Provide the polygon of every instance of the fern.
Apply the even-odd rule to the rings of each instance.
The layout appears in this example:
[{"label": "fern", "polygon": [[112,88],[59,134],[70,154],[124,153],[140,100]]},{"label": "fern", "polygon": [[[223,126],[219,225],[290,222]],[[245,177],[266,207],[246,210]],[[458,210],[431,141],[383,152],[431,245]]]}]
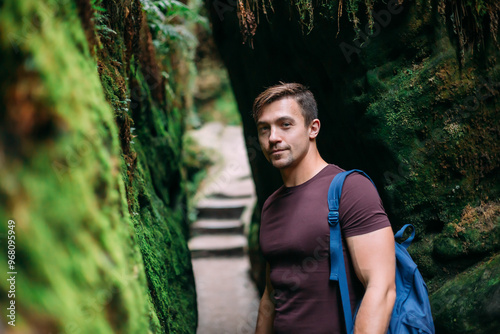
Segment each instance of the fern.
[{"label": "fern", "polygon": [[201,24],[204,28],[209,29],[207,19],[201,16],[194,10],[177,0],[141,0],[143,7],[147,14],[148,24],[151,30],[153,37],[153,43],[159,52],[166,53],[169,51],[171,46],[176,45],[188,52],[196,47],[197,39],[185,26],[186,22]]}]

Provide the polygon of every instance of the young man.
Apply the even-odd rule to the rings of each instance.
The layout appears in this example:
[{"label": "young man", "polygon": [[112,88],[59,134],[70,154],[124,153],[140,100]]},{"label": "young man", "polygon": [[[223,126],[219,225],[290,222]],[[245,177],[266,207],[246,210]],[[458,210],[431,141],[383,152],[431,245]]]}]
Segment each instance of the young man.
[{"label": "young man", "polygon": [[[317,150],[316,139],[320,129],[320,122],[317,117],[317,105],[312,93],[301,84],[293,83],[282,83],[264,90],[254,101],[253,111],[258,131],[259,141],[266,159],[280,171],[284,184],[268,198],[262,209],[260,237],[260,245],[267,262],[266,287],[260,303],[256,333],[317,334],[346,333],[338,283],[329,280],[329,235],[327,195],[329,186],[334,176],[343,170],[337,166],[324,161]],[[355,333],[386,333],[395,299],[395,250],[393,233],[377,192],[369,180],[357,172],[347,177],[344,184],[339,210],[347,275],[353,313],[359,300],[363,297],[355,322]]]}]

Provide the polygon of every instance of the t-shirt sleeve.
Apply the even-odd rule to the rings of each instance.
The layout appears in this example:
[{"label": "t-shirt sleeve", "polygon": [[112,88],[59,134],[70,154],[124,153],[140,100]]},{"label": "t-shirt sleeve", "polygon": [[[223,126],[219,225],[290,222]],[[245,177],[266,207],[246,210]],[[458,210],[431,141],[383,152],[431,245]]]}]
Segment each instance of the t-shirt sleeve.
[{"label": "t-shirt sleeve", "polygon": [[379,195],[376,189],[369,179],[358,173],[353,173],[347,177],[344,183],[339,207],[340,223],[345,237],[349,237],[369,233],[385,227],[391,226]]}]

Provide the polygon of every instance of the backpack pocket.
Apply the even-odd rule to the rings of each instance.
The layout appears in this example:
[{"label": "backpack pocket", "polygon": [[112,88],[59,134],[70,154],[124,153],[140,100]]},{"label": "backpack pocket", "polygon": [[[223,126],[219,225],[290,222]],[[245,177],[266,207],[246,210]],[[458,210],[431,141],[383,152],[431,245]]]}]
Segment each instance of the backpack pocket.
[{"label": "backpack pocket", "polygon": [[401,320],[400,328],[397,332],[403,334],[409,333],[407,334],[434,334],[434,330],[429,328],[426,321],[423,320],[421,316],[417,316],[412,313],[407,313]]}]

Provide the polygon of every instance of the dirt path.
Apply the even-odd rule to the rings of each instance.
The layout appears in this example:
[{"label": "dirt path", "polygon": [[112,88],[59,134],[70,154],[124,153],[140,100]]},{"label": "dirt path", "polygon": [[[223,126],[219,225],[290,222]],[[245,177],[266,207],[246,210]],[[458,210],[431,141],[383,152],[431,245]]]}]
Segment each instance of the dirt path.
[{"label": "dirt path", "polygon": [[227,334],[254,333],[259,300],[258,292],[249,276],[250,265],[247,254],[247,244],[246,233],[255,201],[255,193],[248,162],[241,127],[231,126],[224,127],[219,123],[209,123],[192,134],[200,144],[208,148],[213,148],[220,154],[221,163],[211,168],[198,194],[198,220],[192,225],[189,245],[192,255],[197,294],[199,319],[197,334]]}]

